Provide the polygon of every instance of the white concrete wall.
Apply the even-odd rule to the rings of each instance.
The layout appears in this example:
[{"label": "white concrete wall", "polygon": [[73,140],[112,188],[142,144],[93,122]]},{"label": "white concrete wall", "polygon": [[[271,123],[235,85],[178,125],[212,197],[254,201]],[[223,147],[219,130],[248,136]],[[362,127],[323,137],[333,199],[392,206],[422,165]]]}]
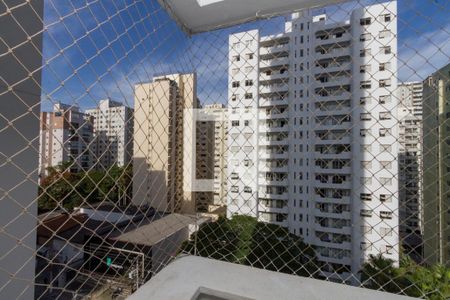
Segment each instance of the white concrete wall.
[{"label": "white concrete wall", "polygon": [[[39,132],[40,94],[41,72],[37,71],[41,66],[42,37],[39,33],[42,29],[43,0],[31,0],[23,6],[18,5],[26,2],[19,0],[8,0],[0,2],[0,39],[0,76],[2,80],[0,86],[0,230],[0,299],[34,299],[35,250],[36,240],[35,234],[37,209],[36,204],[39,157]],[[6,55],[8,48],[15,48],[12,53]],[[13,8],[10,13],[6,13],[6,6]],[[8,91],[9,86],[14,89]],[[27,42],[28,36],[32,38]],[[16,84],[24,79],[20,84]]]}]

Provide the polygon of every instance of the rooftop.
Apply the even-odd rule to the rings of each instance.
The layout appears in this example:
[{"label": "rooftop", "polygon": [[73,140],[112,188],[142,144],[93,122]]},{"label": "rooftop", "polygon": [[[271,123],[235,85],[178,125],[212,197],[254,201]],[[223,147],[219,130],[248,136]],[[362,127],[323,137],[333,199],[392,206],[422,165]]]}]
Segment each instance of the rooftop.
[{"label": "rooftop", "polygon": [[267,300],[280,299],[281,294],[283,299],[307,300],[324,299],[343,300],[354,299],[377,300],[404,300],[413,298],[387,293],[308,278],[290,275],[233,264],[220,261],[192,256],[184,256],[174,261],[128,298],[130,300],[152,299],[167,300],[256,300]]}]

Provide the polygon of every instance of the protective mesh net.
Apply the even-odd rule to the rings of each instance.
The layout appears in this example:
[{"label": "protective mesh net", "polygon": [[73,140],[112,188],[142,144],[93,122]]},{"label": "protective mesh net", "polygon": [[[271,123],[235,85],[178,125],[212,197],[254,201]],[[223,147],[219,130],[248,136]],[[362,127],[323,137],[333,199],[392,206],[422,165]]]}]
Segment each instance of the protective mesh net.
[{"label": "protective mesh net", "polygon": [[0,0],[0,298],[22,299],[65,299],[100,296],[124,299],[181,254],[196,255],[281,272],[424,298],[441,299],[450,298],[450,139],[449,2],[444,0],[358,1],[264,18],[257,21],[190,36],[184,33],[157,0],[70,0]]}]

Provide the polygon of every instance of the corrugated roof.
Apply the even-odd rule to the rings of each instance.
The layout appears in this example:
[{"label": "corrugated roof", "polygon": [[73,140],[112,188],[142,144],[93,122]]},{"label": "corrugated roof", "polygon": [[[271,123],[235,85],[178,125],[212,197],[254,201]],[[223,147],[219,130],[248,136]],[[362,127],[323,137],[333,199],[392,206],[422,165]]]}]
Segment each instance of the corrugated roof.
[{"label": "corrugated roof", "polygon": [[111,239],[117,241],[149,246],[153,246],[165,238],[172,235],[177,232],[187,227],[191,224],[195,224],[196,221],[194,217],[184,215],[176,214],[173,214],[162,217],[162,218],[148,224],[141,226]]}]

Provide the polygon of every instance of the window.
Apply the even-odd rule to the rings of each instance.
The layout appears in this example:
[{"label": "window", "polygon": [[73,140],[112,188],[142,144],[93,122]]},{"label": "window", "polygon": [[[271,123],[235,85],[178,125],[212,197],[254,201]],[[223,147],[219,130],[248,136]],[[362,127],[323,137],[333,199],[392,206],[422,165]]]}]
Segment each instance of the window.
[{"label": "window", "polygon": [[371,72],[371,65],[364,65],[360,66],[360,73],[366,73]]},{"label": "window", "polygon": [[254,56],[254,54],[253,53],[250,53],[246,54],[246,59],[248,60],[252,60]]},{"label": "window", "polygon": [[391,65],[390,62],[385,62],[387,63],[380,63],[379,67],[379,71],[391,70],[390,69]]},{"label": "window", "polygon": [[246,66],[248,67],[245,67],[245,72],[246,74],[250,73],[253,69],[254,68],[250,66]]},{"label": "window", "polygon": [[231,97],[232,102],[233,101],[236,101],[237,99],[237,94],[233,94]]},{"label": "window", "polygon": [[240,47],[240,43],[239,42],[235,42],[234,44],[233,42],[232,48],[235,49],[239,49]]},{"label": "window", "polygon": [[392,195],[384,194],[380,194],[380,201],[383,202],[391,202],[392,200]]},{"label": "window", "polygon": [[246,40],[245,43],[247,47],[252,45],[253,44],[253,40]]},{"label": "window", "polygon": [[245,86],[253,86],[253,80],[246,80],[245,82]]},{"label": "window", "polygon": [[386,54],[391,54],[391,47],[389,46],[385,46],[380,48],[383,53]]},{"label": "window", "polygon": [[391,85],[391,80],[389,79],[383,79],[379,81],[379,87],[390,87]]},{"label": "window", "polygon": [[380,31],[379,36],[380,39],[387,38],[389,38],[391,35],[391,31],[389,30],[382,30],[384,31]]},{"label": "window", "polygon": [[252,99],[253,98],[253,94],[251,93],[246,93],[245,95],[245,99]]},{"label": "window", "polygon": [[390,22],[391,20],[391,15],[389,14],[383,14],[385,15],[381,15],[381,17],[380,17],[382,21],[386,22]]},{"label": "window", "polygon": [[235,120],[231,122],[231,124],[234,128],[235,127],[239,126],[239,120]]},{"label": "window", "polygon": [[363,89],[370,89],[371,87],[371,81],[361,81],[360,84],[360,88]]},{"label": "window", "polygon": [[372,215],[372,210],[362,209],[361,208],[360,214],[361,216],[366,217],[371,217]]},{"label": "window", "polygon": [[371,201],[372,199],[372,194],[368,193],[361,193],[360,196],[360,200],[363,201]]},{"label": "window", "polygon": [[360,35],[360,40],[361,42],[366,41],[372,40],[371,39],[372,37],[370,33],[365,33]]},{"label": "window", "polygon": [[231,186],[231,192],[234,193],[238,193],[239,191],[239,187],[237,186]]},{"label": "window", "polygon": [[361,97],[360,100],[360,105],[370,105],[371,101],[370,102],[371,98],[369,97]]},{"label": "window", "polygon": [[386,245],[385,248],[385,253],[388,254],[393,254],[393,246],[389,245]]},{"label": "window", "polygon": [[370,132],[369,129],[361,129],[360,132],[360,136],[363,137],[367,136],[369,133]]},{"label": "window", "polygon": [[384,211],[380,211],[380,218],[385,219],[392,219],[392,212]]},{"label": "window", "polygon": [[371,117],[370,113],[361,113],[360,117],[361,121],[370,121],[371,119]]},{"label": "window", "polygon": [[244,159],[243,163],[245,167],[246,166],[251,166],[252,165],[252,161],[248,159]]},{"label": "window", "polygon": [[244,122],[244,126],[250,126],[250,121],[249,120],[245,120]]},{"label": "window", "polygon": [[379,115],[379,119],[382,120],[390,120],[392,117],[390,112],[380,112]]},{"label": "window", "polygon": [[240,86],[240,82],[239,81],[236,81],[232,82],[232,87],[234,88],[238,88]]},{"label": "window", "polygon": [[381,128],[380,130],[379,128],[379,135],[380,137],[384,137],[389,134],[389,129],[385,128]]},{"label": "window", "polygon": [[236,75],[239,71],[239,70],[240,69],[236,68],[232,70],[232,75]]},{"label": "window", "polygon": [[363,49],[361,50],[360,51],[360,57],[365,57],[370,56],[371,52],[370,49]]},{"label": "window", "polygon": [[230,178],[235,180],[238,179],[239,179],[239,175],[238,174],[233,172],[233,173],[230,174]]},{"label": "window", "polygon": [[366,26],[371,24],[371,18],[369,17],[365,18],[360,19],[360,25],[365,26]]},{"label": "window", "polygon": [[240,55],[237,55],[233,57],[233,61],[238,62],[240,61]]},{"label": "window", "polygon": [[251,187],[245,186],[244,188],[244,192],[247,193],[252,193],[252,191]]},{"label": "window", "polygon": [[381,104],[385,104],[390,102],[391,100],[391,96],[389,95],[381,95],[379,98],[379,103]]}]

